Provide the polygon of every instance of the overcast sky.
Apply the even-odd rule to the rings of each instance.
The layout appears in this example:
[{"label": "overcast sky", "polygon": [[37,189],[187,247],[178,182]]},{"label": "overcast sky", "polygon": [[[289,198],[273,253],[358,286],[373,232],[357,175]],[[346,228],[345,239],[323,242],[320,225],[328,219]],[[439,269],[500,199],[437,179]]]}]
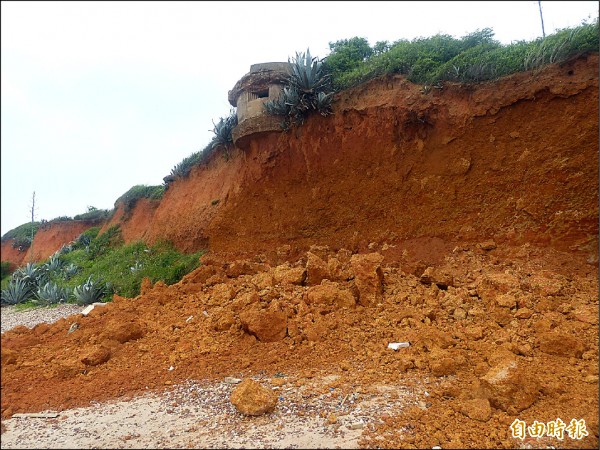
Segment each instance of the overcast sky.
[{"label": "overcast sky", "polygon": [[[329,52],[329,43],[358,36],[366,38],[371,43],[432,36],[440,32],[458,37],[485,27],[492,28],[501,43],[535,39],[542,34],[538,1],[500,2],[363,2],[359,1],[339,2],[156,2],[51,2],[1,1],[1,234],[31,220],[31,197],[36,192],[36,221],[85,213],[88,206],[111,210],[115,200],[135,184],[158,185],[183,158],[204,148],[212,138],[212,122],[229,114],[228,92],[254,63],[284,61],[309,47],[312,55],[323,59]],[[598,16],[598,1],[541,1],[546,35],[561,28],[572,27]]]}]

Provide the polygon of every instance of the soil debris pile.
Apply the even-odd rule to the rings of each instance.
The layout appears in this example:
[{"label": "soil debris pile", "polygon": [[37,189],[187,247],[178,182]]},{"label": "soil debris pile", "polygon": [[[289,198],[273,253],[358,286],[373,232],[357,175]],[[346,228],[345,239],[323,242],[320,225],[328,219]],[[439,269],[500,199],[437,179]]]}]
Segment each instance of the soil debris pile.
[{"label": "soil debris pile", "polygon": [[[426,405],[407,406],[383,417],[375,430],[365,429],[362,443],[369,446],[516,447],[522,442],[512,437],[510,425],[517,419],[530,424],[534,422],[585,420],[588,436],[559,442],[566,447],[595,447],[598,443],[598,283],[594,268],[571,254],[527,245],[517,247],[476,245],[456,247],[442,257],[439,264],[408,270],[401,260],[387,260],[378,248],[362,254],[343,249],[335,251],[326,246],[314,246],[297,261],[270,262],[263,256],[230,262],[212,254],[204,255],[202,265],[173,286],[145,283],[142,295],[131,299],[116,297],[113,302],[86,315],[77,314],[50,325],[41,323],[30,330],[21,326],[2,334],[2,415],[6,418],[15,413],[64,409],[110,398],[127,396],[193,380],[243,378],[262,373],[271,377],[283,372],[301,379],[333,375],[338,386],[413,383],[415,378],[434,378]],[[390,342],[410,342],[410,346],[395,351],[387,347]],[[557,444],[556,439],[539,438],[536,445]],[[69,334],[72,323],[80,325]]]}]

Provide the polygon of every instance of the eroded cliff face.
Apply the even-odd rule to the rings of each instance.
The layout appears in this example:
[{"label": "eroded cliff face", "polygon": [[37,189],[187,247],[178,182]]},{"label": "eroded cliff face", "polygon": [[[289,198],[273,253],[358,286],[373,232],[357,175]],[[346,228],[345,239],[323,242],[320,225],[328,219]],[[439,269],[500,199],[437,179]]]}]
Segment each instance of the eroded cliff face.
[{"label": "eroded cliff face", "polygon": [[160,201],[143,198],[137,201],[134,207],[131,211],[127,211],[124,203],[119,203],[116,208],[115,212],[111,218],[100,229],[99,234],[103,233],[113,226],[121,226],[121,236],[125,242],[130,242],[145,239],[149,229],[148,225],[152,222],[155,211]]},{"label": "eroded cliff face", "polygon": [[[311,116],[302,127],[289,133],[273,132],[253,136],[245,150],[236,149],[227,161],[218,152],[207,166],[196,167],[187,179],[174,181],[160,202],[141,200],[129,215],[121,207],[104,227],[119,224],[126,242],[142,239],[150,243],[163,239],[172,241],[181,251],[192,252],[203,249],[240,256],[261,253],[273,258],[281,246],[288,245],[291,259],[315,244],[357,250],[376,246],[392,259],[408,248],[428,259],[460,242],[491,238],[510,245],[528,242],[586,254],[591,261],[597,261],[598,203],[598,54],[593,54],[535,72],[521,73],[498,81],[471,86],[452,84],[426,91],[398,76],[389,76],[337,94],[333,117]],[[43,233],[34,240],[35,258],[48,256],[74,237],[69,228],[62,238],[47,239]],[[3,248],[3,261],[14,257]]]},{"label": "eroded cliff face", "polygon": [[598,202],[598,56],[592,55],[534,73],[521,73],[496,82],[471,86],[449,85],[423,93],[421,86],[413,85],[400,76],[389,76],[339,94],[335,106],[335,115],[328,117],[313,116],[299,129],[290,133],[268,133],[251,140],[249,150],[235,152],[229,162],[217,155],[208,166],[196,169],[188,179],[175,182],[168,190],[144,232],[146,240],[170,239],[184,252],[206,248],[218,252],[270,254],[285,244],[300,252],[315,244],[361,250],[374,243],[378,246],[396,244],[395,251],[415,240],[449,246],[459,241],[489,238],[510,244],[529,242],[568,250],[588,252],[590,258],[597,258]]},{"label": "eroded cliff face", "polygon": [[2,242],[1,253],[2,251],[2,261],[6,261],[10,262],[15,266],[19,266],[31,261],[36,262],[45,260],[58,250],[64,245],[74,240],[82,233],[94,225],[94,223],[86,221],[72,221],[50,222],[41,226],[35,235],[32,245],[25,252],[13,247],[13,240],[9,240]]}]

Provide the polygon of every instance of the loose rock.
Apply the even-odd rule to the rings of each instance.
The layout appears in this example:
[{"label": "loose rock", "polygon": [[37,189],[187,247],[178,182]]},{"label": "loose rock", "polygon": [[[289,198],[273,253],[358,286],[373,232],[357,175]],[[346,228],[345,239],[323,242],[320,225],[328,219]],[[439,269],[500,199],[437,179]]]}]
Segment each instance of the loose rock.
[{"label": "loose rock", "polygon": [[255,416],[261,415],[273,411],[278,401],[277,395],[270,389],[251,379],[246,379],[239,384],[234,390],[231,395],[231,402],[239,412],[246,415]]}]

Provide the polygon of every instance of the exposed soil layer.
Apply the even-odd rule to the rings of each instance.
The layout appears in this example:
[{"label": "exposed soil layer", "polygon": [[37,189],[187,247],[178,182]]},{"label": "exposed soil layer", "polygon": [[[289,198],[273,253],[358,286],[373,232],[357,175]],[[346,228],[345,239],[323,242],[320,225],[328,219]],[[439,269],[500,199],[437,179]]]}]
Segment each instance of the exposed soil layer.
[{"label": "exposed soil layer", "polygon": [[11,270],[13,270],[20,266],[24,259],[26,254],[26,249],[21,250],[17,247],[13,247],[14,241],[13,239],[9,239],[1,242],[0,252],[1,252],[3,262],[5,261],[11,263]]},{"label": "exposed soil layer", "polygon": [[300,254],[314,244],[363,251],[371,242],[392,244],[418,238],[436,238],[445,242],[490,238],[511,244],[535,243],[561,249],[587,252],[593,259],[597,256],[598,202],[598,55],[592,55],[534,73],[517,74],[497,82],[470,86],[448,84],[444,89],[423,93],[421,86],[411,84],[399,75],[379,79],[338,95],[333,116],[309,118],[303,126],[293,132],[262,134],[251,141],[248,149],[236,153],[227,161],[218,155],[205,167],[199,167],[187,180],[174,182],[158,207],[146,236],[150,241],[167,238],[188,252],[204,248],[241,254],[265,253],[274,257],[274,249],[286,243]]},{"label": "exposed soil layer", "polygon": [[[476,86],[449,85],[427,93],[398,76],[379,79],[338,95],[334,117],[314,117],[290,134],[274,133],[258,136],[244,153],[234,151],[227,162],[219,156],[171,185],[158,206],[140,202],[120,225],[127,239],[171,240],[183,251],[209,250],[200,267],[173,286],[143,284],[141,295],[133,299],[118,298],[86,316],[76,315],[49,325],[14,329],[2,334],[2,417],[49,409],[60,410],[163,388],[188,380],[219,380],[226,376],[292,374],[300,384],[313,377],[337,375],[337,386],[401,383],[403,379],[436,378],[427,404],[387,413],[376,430],[364,430],[362,444],[371,447],[453,447],[598,448],[598,56],[590,54],[570,62]],[[525,423],[585,420],[587,436],[512,438],[510,427],[517,418]],[[391,342],[410,342],[409,348],[388,349]]]},{"label": "exposed soil layer", "polygon": [[[121,236],[125,242],[130,242],[138,240],[145,240],[149,228],[148,226],[151,222],[155,211],[160,201],[145,198],[141,198],[136,201],[133,207],[127,208],[126,204],[122,202],[118,203],[115,211],[111,218],[103,225],[98,234],[101,234],[108,230],[108,228],[118,225],[121,229]],[[126,222],[127,226],[121,226]]]},{"label": "exposed soil layer", "polygon": [[[219,152],[205,165],[194,168],[189,177],[172,183],[160,202],[142,199],[127,213],[122,203],[106,226],[119,224],[126,242],[142,239],[150,243],[169,239],[182,251],[193,252],[205,249],[246,257],[261,252],[272,258],[278,245],[290,245],[295,258],[314,244],[364,251],[370,243],[401,244],[422,239],[451,246],[453,242],[490,238],[510,244],[534,243],[567,251],[580,251],[597,261],[598,199],[598,54],[591,54],[533,72],[519,73],[495,82],[472,85],[446,84],[443,89],[425,90],[400,76],[388,76],[337,94],[333,117],[311,116],[302,127],[289,133],[272,132],[255,135],[244,150],[233,148],[227,161]],[[60,239],[35,238],[34,247],[41,258],[49,256],[68,240],[66,234]],[[2,245],[2,259],[20,264],[19,258]]]}]

